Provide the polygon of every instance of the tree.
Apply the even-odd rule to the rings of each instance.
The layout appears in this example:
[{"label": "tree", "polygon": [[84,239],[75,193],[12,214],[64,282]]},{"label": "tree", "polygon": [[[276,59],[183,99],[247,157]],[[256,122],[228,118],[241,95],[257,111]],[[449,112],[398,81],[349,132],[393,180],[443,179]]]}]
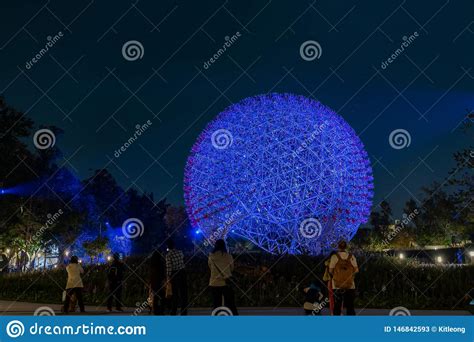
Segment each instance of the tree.
[{"label": "tree", "polygon": [[143,223],[144,228],[142,235],[133,239],[132,253],[139,254],[148,254],[157,249],[163,246],[166,239],[164,217],[169,204],[167,204],[165,199],[155,202],[153,194],[139,194],[135,189],[130,189],[127,191],[128,207],[125,213],[128,218],[139,218]]},{"label": "tree", "polygon": [[94,172],[93,176],[83,181],[83,195],[88,197],[93,200],[89,209],[89,226],[95,226],[98,230],[98,225],[102,224],[106,221],[119,222],[123,219],[123,213],[126,212],[127,204],[127,197],[123,189],[119,186],[114,178],[107,169],[99,169]]},{"label": "tree", "polygon": [[196,232],[192,232],[187,213],[183,206],[174,207],[176,206],[171,206],[167,208],[165,219],[167,236],[173,238],[177,245],[184,249],[190,250],[194,247],[193,240],[193,235]]},{"label": "tree", "polygon": [[16,223],[11,225],[7,231],[2,236],[2,240],[11,250],[15,258],[16,263],[15,268],[22,271],[30,270],[34,267],[34,262],[38,254],[44,248],[44,240],[42,236],[36,237],[35,233],[41,228],[42,224],[38,218],[34,216],[31,212],[25,211]]},{"label": "tree", "polygon": [[109,241],[107,237],[99,236],[93,240],[84,242],[82,245],[85,251],[90,257],[92,262],[96,261],[99,262],[101,256],[105,256],[111,252],[108,246]]},{"label": "tree", "polygon": [[392,216],[392,210],[390,204],[385,200],[383,200],[379,205],[381,209],[380,220],[380,229],[383,236],[385,237],[387,236],[389,232],[389,228],[392,224],[393,223]]},{"label": "tree", "polygon": [[[151,193],[139,193],[133,189],[123,190],[107,169],[97,169],[91,177],[82,181],[71,171],[64,167],[59,167],[56,162],[61,153],[57,146],[43,150],[31,149],[25,141],[33,139],[34,122],[7,104],[3,97],[0,97],[0,165],[0,189],[6,190],[0,194],[0,250],[8,248],[14,249],[21,269],[30,269],[38,251],[59,250],[60,262],[66,248],[75,253],[86,253],[94,259],[109,251],[110,247],[119,245],[123,249],[130,250],[131,240],[124,240],[124,236],[120,235],[109,241],[108,234],[120,233],[122,224],[129,218],[136,218],[142,221],[145,228],[142,235],[133,239],[133,248],[135,253],[148,253],[163,244],[166,239],[166,226],[164,219],[168,206],[165,199],[156,202]],[[57,137],[62,133],[61,129],[54,127],[48,127]]]},{"label": "tree", "polygon": [[0,97],[0,177],[1,187],[5,188],[12,184],[18,184],[35,178],[35,175],[23,164],[19,161],[24,160],[28,166],[32,164],[34,157],[23,140],[32,134],[33,124],[33,120],[26,118],[24,114],[9,106],[3,97]]},{"label": "tree", "polygon": [[[46,183],[55,173],[54,161],[61,154],[55,146],[43,151],[36,149],[32,152],[24,140],[32,138],[34,122],[23,114],[7,104],[4,98],[0,96],[0,126],[2,130],[0,134],[0,188],[5,191],[0,197],[0,245],[9,246],[15,250],[18,268],[23,270],[31,269],[38,252],[47,249],[51,240],[51,236],[45,236],[44,228],[49,216],[63,206],[57,195],[51,196],[52,191]],[[57,135],[61,134],[61,130],[55,127],[48,127]]]},{"label": "tree", "polygon": [[[461,239],[468,239],[474,242],[474,213],[472,201],[474,197],[474,147],[472,145],[454,153],[455,167],[450,171],[447,179],[448,183],[448,188],[453,194],[453,200],[455,208],[455,219],[453,223],[455,231],[459,235]],[[461,133],[468,137],[468,141],[472,142],[474,137],[473,131],[474,113],[469,112],[464,123],[461,126]]]},{"label": "tree", "polygon": [[447,245],[451,243],[451,233],[449,229],[452,223],[455,207],[451,196],[442,190],[442,186],[435,181],[432,185],[422,188],[422,201],[419,223],[416,229],[416,240],[419,245],[436,245],[438,244]]}]

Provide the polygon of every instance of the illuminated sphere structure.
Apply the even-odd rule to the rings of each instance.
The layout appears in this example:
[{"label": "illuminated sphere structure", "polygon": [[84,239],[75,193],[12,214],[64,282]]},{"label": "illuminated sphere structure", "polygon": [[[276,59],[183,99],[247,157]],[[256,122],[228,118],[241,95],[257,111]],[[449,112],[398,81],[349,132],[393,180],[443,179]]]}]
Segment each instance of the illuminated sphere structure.
[{"label": "illuminated sphere structure", "polygon": [[184,186],[187,211],[195,230],[203,233],[207,245],[220,238],[238,236],[248,239],[266,251],[276,254],[320,254],[329,251],[341,239],[351,240],[361,223],[365,223],[369,216],[372,201],[373,179],[369,159],[361,141],[345,120],[329,108],[314,100],[290,94],[268,94],[248,98],[227,108],[213,121],[209,123],[192,148],[185,170]]}]

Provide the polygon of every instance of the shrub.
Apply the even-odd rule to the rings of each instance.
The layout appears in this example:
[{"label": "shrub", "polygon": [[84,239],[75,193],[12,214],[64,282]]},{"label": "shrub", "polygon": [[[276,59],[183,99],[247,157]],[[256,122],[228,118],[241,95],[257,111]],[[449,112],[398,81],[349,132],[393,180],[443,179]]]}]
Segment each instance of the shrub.
[{"label": "shrub", "polygon": [[[360,272],[356,277],[358,292],[356,307],[385,308],[404,306],[410,309],[464,309],[464,297],[472,286],[471,281],[474,277],[474,266],[449,266],[416,264],[412,261],[376,256],[358,256]],[[323,258],[303,256],[289,256],[279,257],[261,254],[236,257],[236,272],[233,281],[238,306],[302,306],[303,302],[302,288],[308,286],[311,281],[316,281],[325,292],[326,287],[320,280],[324,272]],[[1,299],[50,303],[57,303],[61,301],[62,289],[66,283],[66,273],[64,269],[41,272],[3,274],[0,278],[0,295]],[[148,295],[148,265],[144,258],[134,258],[125,260],[127,270],[124,284],[123,301],[126,306],[137,306],[144,302]],[[194,257],[187,264],[189,302],[192,307],[210,307],[210,296],[206,289],[208,284],[209,274],[206,258]],[[107,297],[106,265],[86,266],[83,279],[86,305],[104,305]]]}]

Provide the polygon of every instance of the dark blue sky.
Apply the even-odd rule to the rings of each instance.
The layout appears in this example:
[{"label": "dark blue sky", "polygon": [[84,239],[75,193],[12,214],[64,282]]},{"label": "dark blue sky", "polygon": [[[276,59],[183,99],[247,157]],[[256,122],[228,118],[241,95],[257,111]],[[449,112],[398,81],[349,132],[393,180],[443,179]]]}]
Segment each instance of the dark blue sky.
[{"label": "dark blue sky", "polygon": [[[273,1],[85,1],[12,1],[2,4],[2,29],[0,33],[0,91],[11,105],[25,112],[39,124],[60,126],[65,132],[56,142],[82,179],[90,176],[93,170],[107,166],[125,189],[133,184],[140,189],[154,192],[156,197],[166,196],[172,203],[183,203],[182,181],[184,165],[190,148],[205,125],[228,105],[249,96],[270,92],[288,92],[313,97],[337,111],[359,134],[366,147],[374,168],[376,202],[386,197],[398,209],[411,195],[418,196],[420,187],[445,176],[453,165],[451,153],[467,143],[455,129],[473,106],[474,74],[473,21],[474,3],[468,0],[452,1]],[[150,118],[154,124],[118,159],[113,153],[132,136],[136,125],[145,123]],[[411,146],[399,150],[393,149],[388,142],[389,133],[401,127],[411,134]],[[129,40],[138,40],[144,47],[143,58],[133,62],[124,60],[121,47]],[[302,60],[299,51],[301,44],[308,40],[318,41],[322,49],[321,57],[312,61]],[[225,43],[225,38],[238,32],[242,35],[208,70],[202,66]],[[29,70],[25,66],[45,45],[48,36],[55,36],[60,30],[64,36]],[[399,48],[404,36],[411,36],[416,30],[418,37],[384,70],[380,66]]]}]

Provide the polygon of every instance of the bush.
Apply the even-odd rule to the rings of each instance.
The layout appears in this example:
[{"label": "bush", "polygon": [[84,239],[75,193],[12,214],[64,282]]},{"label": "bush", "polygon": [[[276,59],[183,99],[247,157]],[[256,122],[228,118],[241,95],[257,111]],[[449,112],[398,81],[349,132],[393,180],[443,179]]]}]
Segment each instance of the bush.
[{"label": "bush", "polygon": [[[358,292],[356,307],[389,308],[404,306],[410,309],[464,309],[465,302],[464,297],[471,288],[474,277],[474,266],[446,266],[422,265],[409,261],[377,256],[358,256],[360,272],[356,277]],[[303,306],[303,288],[315,281],[325,290],[325,286],[320,280],[324,272],[324,262],[322,258],[303,256],[289,256],[279,257],[261,254],[236,257],[235,286],[236,300],[239,306]],[[0,278],[0,295],[2,299],[50,303],[57,303],[61,301],[62,289],[66,283],[66,273],[64,269],[43,272],[3,274]],[[148,295],[148,266],[144,258],[134,258],[126,259],[127,270],[124,284],[123,301],[126,306],[137,306],[144,302]],[[210,307],[210,296],[206,289],[208,284],[209,274],[206,258],[194,257],[188,262],[186,267],[188,278],[189,302],[192,307]],[[107,293],[106,265],[86,266],[83,279],[86,305],[105,305]]]}]

